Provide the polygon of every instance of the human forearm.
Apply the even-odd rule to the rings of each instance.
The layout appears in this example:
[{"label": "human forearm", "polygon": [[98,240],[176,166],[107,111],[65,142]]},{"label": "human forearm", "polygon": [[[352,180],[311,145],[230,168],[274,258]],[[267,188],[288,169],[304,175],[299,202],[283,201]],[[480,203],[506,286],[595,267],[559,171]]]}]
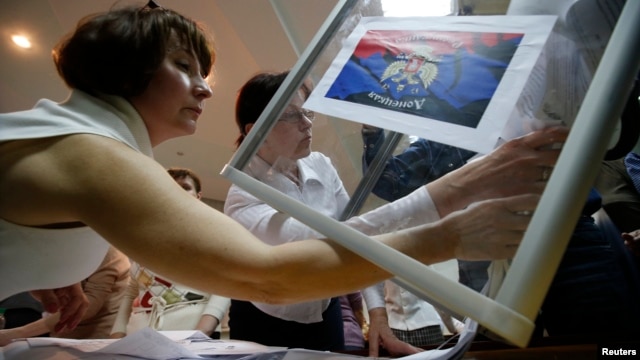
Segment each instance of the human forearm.
[{"label": "human forearm", "polygon": [[202,332],[208,336],[212,335],[219,323],[219,319],[211,315],[206,314],[202,315],[199,321],[194,330],[197,330]]},{"label": "human forearm", "polygon": [[[103,194],[96,198],[87,199],[74,207],[79,218],[131,258],[154,272],[195,289],[227,297],[269,303],[290,303],[341,295],[360,289],[388,278],[390,274],[333,241],[307,240],[275,246],[267,246],[241,225],[190,196],[158,164],[149,165],[146,158],[131,153],[113,154],[115,146],[105,147],[94,158],[110,160],[81,163],[86,169],[82,178],[71,181],[72,188],[91,188],[90,194]],[[504,199],[489,201],[466,211],[434,223],[381,236],[376,239],[424,263],[430,264],[453,258],[457,255],[467,259],[505,258],[512,256],[528,222],[528,216],[514,215],[517,210],[533,210],[537,199]],[[127,177],[108,177],[115,171],[126,173]],[[135,197],[129,196],[115,197],[110,194],[136,193]],[[146,181],[152,175],[154,182]],[[105,151],[109,156],[102,156]]]},{"label": "human forearm", "polygon": [[[88,225],[135,261],[155,272],[192,288],[226,297],[269,303],[290,303],[341,295],[367,286],[386,278],[390,275],[336,243],[317,240],[300,241],[276,246],[266,245],[241,225],[194,198],[181,189],[161,166],[141,155],[107,141],[103,146],[96,147],[102,155],[94,158],[110,160],[75,163],[73,154],[64,154],[73,167],[83,166],[83,176],[79,179],[69,179],[71,188],[93,189],[87,192],[100,196],[79,199],[68,203],[80,221]],[[405,235],[394,235],[396,246],[425,258],[426,251],[421,244],[425,234],[418,238],[404,241]],[[127,177],[110,177],[105,175],[117,170],[126,173]],[[114,197],[109,194],[128,194],[133,191],[137,196]],[[103,143],[103,139],[81,137],[84,140]],[[90,155],[98,150],[79,147]],[[154,178],[153,182],[147,181],[150,176]]]},{"label": "human forearm", "polygon": [[[212,241],[198,242],[193,250],[186,248],[176,251],[174,247],[161,251],[157,248],[156,257],[147,263],[150,268],[156,267],[160,273],[173,269],[172,279],[203,291],[235,298],[268,303],[283,304],[341,295],[362,288],[390,277],[387,272],[332,241],[310,240],[289,243],[277,246],[268,246],[258,241],[238,241],[251,239],[250,234],[238,224],[229,223],[228,227],[218,226],[218,236],[237,240],[226,244],[225,248],[211,247]],[[538,198],[494,200],[478,204],[471,209],[434,223],[379,236],[375,238],[403,253],[413,256],[419,261],[429,264],[457,257],[468,259],[508,258],[512,256],[529,220],[528,216],[514,214],[523,210],[532,211]]]},{"label": "human forearm", "polygon": [[[229,262],[215,270],[212,266],[217,261],[209,261],[201,264],[198,256],[187,256],[192,271],[202,274],[219,274],[214,277],[192,276],[187,280],[175,280],[182,283],[197,281],[197,284],[190,286],[211,292],[254,301],[283,304],[335,296],[376,282],[390,276],[372,264],[332,241],[307,240],[277,246],[256,246],[240,251],[234,251]],[[428,236],[425,230],[421,235],[414,234],[412,239],[403,240],[400,232],[391,236],[398,246],[406,251],[426,251],[416,249],[422,247],[422,238]],[[174,266],[182,260],[174,254],[171,262]],[[353,274],[348,277],[342,276],[346,273]],[[432,236],[436,232],[428,231]],[[440,252],[434,248],[434,253]]]},{"label": "human forearm", "polygon": [[[283,245],[273,249],[281,258],[296,259],[294,263],[282,264],[275,266],[270,266],[270,273],[275,275],[282,274],[281,280],[273,280],[276,284],[269,287],[271,300],[261,301],[266,302],[286,296],[304,296],[299,298],[290,297],[284,300],[285,303],[305,300],[308,295],[310,299],[337,295],[347,292],[354,287],[358,288],[387,278],[391,275],[332,241],[326,241],[306,240],[306,241]],[[437,262],[453,256],[454,246],[449,247],[448,244],[455,245],[455,240],[441,233],[438,226],[431,227],[425,226],[378,237],[374,239],[382,241],[405,253],[420,254],[419,260],[427,263]],[[288,268],[288,271],[279,271],[278,268]],[[343,274],[350,274],[346,278]],[[308,257],[307,254],[316,254]],[[292,286],[295,281],[298,285]]]},{"label": "human forearm", "polygon": [[0,346],[5,346],[15,339],[33,337],[49,333],[53,328],[59,319],[59,314],[49,316],[52,320],[47,325],[46,319],[42,318],[30,323],[16,328],[0,330]]},{"label": "human forearm", "polygon": [[279,245],[287,242],[303,240],[304,239],[322,237],[319,233],[290,215],[279,211],[263,201],[253,196],[246,191],[236,186],[232,186],[226,198],[224,211],[226,215],[250,231],[252,235],[269,245]]},{"label": "human forearm", "polygon": [[407,196],[363,214],[349,219],[345,223],[354,228],[368,235],[373,235],[395,231],[399,229],[411,227],[440,220],[438,210],[426,188],[422,187]]}]

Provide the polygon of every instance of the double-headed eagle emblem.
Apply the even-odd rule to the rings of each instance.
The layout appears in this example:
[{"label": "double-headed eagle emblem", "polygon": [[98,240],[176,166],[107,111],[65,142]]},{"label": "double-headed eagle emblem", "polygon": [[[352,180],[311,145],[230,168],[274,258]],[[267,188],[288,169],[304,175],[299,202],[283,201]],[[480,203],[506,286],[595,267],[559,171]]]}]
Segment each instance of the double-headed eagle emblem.
[{"label": "double-headed eagle emblem", "polygon": [[[441,60],[432,55],[432,48],[426,45],[415,49],[415,51],[409,55],[401,54],[396,57],[403,60],[394,61],[387,67],[381,77],[380,82],[385,86],[389,86],[383,82],[388,79],[397,84],[397,91],[403,91],[406,86],[420,84],[426,89],[434,80],[438,73],[437,63]],[[412,90],[417,93],[417,88]]]}]

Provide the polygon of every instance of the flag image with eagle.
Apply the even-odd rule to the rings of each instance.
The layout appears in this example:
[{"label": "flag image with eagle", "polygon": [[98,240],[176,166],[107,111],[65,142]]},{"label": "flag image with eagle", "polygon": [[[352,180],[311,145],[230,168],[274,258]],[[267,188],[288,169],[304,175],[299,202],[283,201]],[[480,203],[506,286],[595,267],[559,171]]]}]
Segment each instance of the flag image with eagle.
[{"label": "flag image with eagle", "polygon": [[523,37],[522,33],[457,31],[383,30],[368,30],[359,40],[354,50],[324,96],[328,98],[376,107],[476,129],[483,115]]}]

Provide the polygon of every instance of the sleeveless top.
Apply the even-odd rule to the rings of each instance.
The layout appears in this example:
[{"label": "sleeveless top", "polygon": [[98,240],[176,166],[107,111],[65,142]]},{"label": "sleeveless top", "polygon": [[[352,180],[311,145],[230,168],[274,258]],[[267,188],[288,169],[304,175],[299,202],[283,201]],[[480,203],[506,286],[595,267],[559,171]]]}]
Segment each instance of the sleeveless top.
[{"label": "sleeveless top", "polygon": [[[89,227],[84,227],[65,229],[48,229],[23,226],[0,219],[0,291],[0,300],[17,293],[30,290],[58,288],[79,282],[95,271],[103,260],[110,244]],[[19,112],[0,114],[0,143],[7,141],[53,137],[62,135],[83,133],[103,136],[117,140],[146,155],[153,157],[151,144],[144,122],[130,103],[123,98],[112,96],[102,96],[98,98],[74,89],[66,101],[59,103],[44,99],[39,101],[33,109]]]}]

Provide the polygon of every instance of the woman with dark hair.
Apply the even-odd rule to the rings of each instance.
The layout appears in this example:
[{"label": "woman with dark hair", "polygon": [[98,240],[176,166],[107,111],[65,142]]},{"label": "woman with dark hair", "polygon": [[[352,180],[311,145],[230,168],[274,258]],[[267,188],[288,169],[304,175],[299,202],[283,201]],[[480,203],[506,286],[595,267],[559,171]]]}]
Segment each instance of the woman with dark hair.
[{"label": "woman with dark hair", "polygon": [[[40,101],[30,110],[0,115],[0,271],[0,299],[23,291],[42,290],[34,293],[44,301],[46,312],[62,311],[58,327],[75,328],[88,304],[77,284],[97,268],[111,243],[138,264],[195,289],[223,296],[269,303],[292,303],[344,294],[388,278],[392,275],[330,240],[310,240],[273,247],[264,244],[242,226],[186,193],[152,157],[152,148],[170,139],[192,134],[212,90],[207,81],[216,56],[209,36],[197,23],[177,13],[151,3],[147,6],[119,8],[84,19],[73,33],[53,51],[58,72],[72,90],[66,102]],[[483,165],[501,164],[499,174],[489,170],[482,175],[508,177],[515,186],[496,188],[491,199],[432,223],[375,238],[427,264],[455,257],[477,259],[512,257],[539,199],[541,167],[554,166],[558,151],[540,151],[538,147],[565,140],[565,132],[548,132],[541,136],[525,137],[489,155]],[[459,190],[443,182],[439,196],[448,197]]]}]

